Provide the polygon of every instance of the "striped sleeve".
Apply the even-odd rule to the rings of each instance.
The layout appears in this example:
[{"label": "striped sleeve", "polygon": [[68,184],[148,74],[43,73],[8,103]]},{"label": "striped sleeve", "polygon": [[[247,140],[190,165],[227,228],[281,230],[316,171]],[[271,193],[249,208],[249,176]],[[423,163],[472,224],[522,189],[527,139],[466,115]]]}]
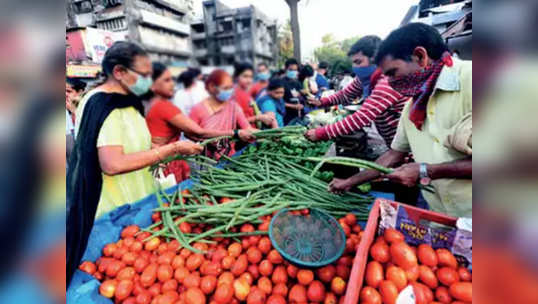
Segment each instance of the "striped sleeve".
[{"label": "striped sleeve", "polygon": [[366,126],[370,125],[376,118],[382,114],[389,108],[394,106],[399,100],[401,96],[395,91],[384,81],[380,81],[375,87],[370,96],[366,99],[361,107],[358,111],[338,122],[316,129],[316,135],[321,139],[330,139],[344,135],[352,134]]},{"label": "striped sleeve", "polygon": [[353,81],[347,86],[342,90],[330,96],[321,99],[322,106],[325,106],[341,104],[346,104],[362,96],[363,92],[363,88],[361,83],[358,77],[355,77]]}]

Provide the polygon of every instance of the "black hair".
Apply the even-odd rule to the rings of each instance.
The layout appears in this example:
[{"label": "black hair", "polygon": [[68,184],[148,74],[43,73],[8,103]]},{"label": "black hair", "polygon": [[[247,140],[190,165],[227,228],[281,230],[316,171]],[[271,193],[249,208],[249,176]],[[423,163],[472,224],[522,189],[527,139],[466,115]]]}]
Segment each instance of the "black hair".
[{"label": "black hair", "polygon": [[160,62],[153,62],[152,65],[153,72],[152,77],[153,81],[154,81],[160,77],[167,69],[167,66]]},{"label": "black hair", "polygon": [[194,78],[198,77],[201,73],[201,70],[200,69],[195,67],[190,67],[192,68],[188,68],[188,71],[192,74]]},{"label": "black hair", "polygon": [[233,77],[235,78],[239,77],[242,73],[248,70],[250,70],[253,72],[254,72],[254,68],[253,68],[252,64],[245,62],[241,62],[234,65],[234,73]]},{"label": "black hair", "polygon": [[278,78],[275,78],[271,79],[267,87],[267,90],[270,91],[271,91],[275,90],[279,88],[283,88],[285,85],[283,80]]},{"label": "black hair", "polygon": [[420,46],[425,48],[430,58],[437,60],[441,58],[443,53],[448,50],[448,47],[439,33],[434,27],[421,23],[411,23],[391,32],[387,38],[381,44],[375,59],[375,63],[379,65],[386,56],[390,55],[395,59],[399,59],[407,61],[411,61],[411,57],[416,47]]},{"label": "black hair", "polygon": [[139,45],[131,42],[122,41],[118,41],[113,44],[106,52],[102,61],[102,68],[103,72],[107,75],[111,75],[115,66],[120,65],[131,68],[133,63],[136,56],[148,56],[147,52]]},{"label": "black hair", "polygon": [[299,64],[298,61],[294,58],[290,58],[285,61],[285,69],[287,69],[290,65],[294,65],[294,64],[298,65]]},{"label": "black hair", "polygon": [[321,69],[328,69],[329,65],[329,63],[324,61],[323,61],[319,63],[318,68]]},{"label": "black hair", "polygon": [[369,35],[360,39],[352,45],[348,53],[348,56],[352,56],[360,52],[366,56],[370,58],[374,57],[382,41],[380,37],[373,35]]},{"label": "black hair", "polygon": [[303,66],[300,69],[299,76],[299,80],[302,81],[306,78],[308,77],[312,77],[314,75],[314,71],[312,67],[308,64]]},{"label": "black hair", "polygon": [[73,89],[77,91],[81,91],[85,89],[87,84],[83,81],[79,79],[75,78],[67,77],[66,79],[66,83],[68,83]]},{"label": "black hair", "polygon": [[187,88],[191,86],[194,82],[194,81],[199,74],[199,72],[197,75],[197,71],[193,70],[195,69],[189,69],[181,73],[178,77],[178,82],[179,82],[183,84],[184,88]]},{"label": "black hair", "polygon": [[260,64],[259,62],[257,66],[259,67],[260,66],[266,66],[264,67],[268,68],[268,65],[264,62],[260,62]]}]

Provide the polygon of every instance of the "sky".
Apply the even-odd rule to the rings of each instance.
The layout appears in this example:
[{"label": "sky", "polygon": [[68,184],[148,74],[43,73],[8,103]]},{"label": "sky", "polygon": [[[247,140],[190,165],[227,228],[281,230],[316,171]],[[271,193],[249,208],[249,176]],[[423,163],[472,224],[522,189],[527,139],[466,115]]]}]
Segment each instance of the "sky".
[{"label": "sky", "polygon": [[[372,34],[378,35],[382,38],[386,37],[393,29],[397,28],[411,5],[417,4],[420,0],[300,0],[299,5],[299,17],[301,37],[302,57],[307,58],[312,56],[313,50],[322,44],[321,37],[331,32],[339,40],[356,36],[362,36]],[[289,8],[284,0],[220,0],[232,8],[253,4],[265,13],[268,17],[277,19],[280,23],[284,23],[289,17]],[[195,0],[195,9],[199,15],[202,10],[202,0]]]}]

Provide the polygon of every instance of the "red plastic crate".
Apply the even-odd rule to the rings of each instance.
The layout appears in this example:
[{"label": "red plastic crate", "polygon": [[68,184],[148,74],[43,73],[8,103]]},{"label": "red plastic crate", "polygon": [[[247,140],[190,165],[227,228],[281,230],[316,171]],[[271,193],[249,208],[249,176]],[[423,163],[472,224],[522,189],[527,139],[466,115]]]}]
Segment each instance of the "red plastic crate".
[{"label": "red plastic crate", "polygon": [[378,198],[374,203],[369,215],[368,221],[366,226],[354,259],[352,268],[345,295],[344,304],[356,304],[359,300],[359,293],[362,288],[366,266],[369,254],[369,250],[375,238],[378,227],[380,214],[380,201],[388,202],[395,207],[399,206],[404,208],[417,225],[422,220],[439,223],[448,226],[455,227],[457,219],[438,213],[418,208],[408,205],[384,199]]}]

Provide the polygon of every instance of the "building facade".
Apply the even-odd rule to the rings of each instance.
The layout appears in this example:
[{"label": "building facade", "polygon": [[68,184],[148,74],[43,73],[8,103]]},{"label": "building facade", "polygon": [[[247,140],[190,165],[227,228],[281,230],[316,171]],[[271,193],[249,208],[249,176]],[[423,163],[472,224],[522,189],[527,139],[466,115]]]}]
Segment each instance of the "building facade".
[{"label": "building facade", "polygon": [[67,17],[66,26],[68,31],[73,28],[93,27],[121,34],[128,40],[136,41],[148,51],[152,60],[160,61],[170,66],[180,69],[186,68],[192,61],[193,55],[190,34],[190,24],[192,19],[193,5],[193,0],[67,0]]},{"label": "building facade", "polygon": [[275,66],[278,52],[277,45],[277,29],[276,20],[271,20],[260,11],[252,5],[247,7],[233,9],[226,6],[218,0],[208,0],[203,2],[203,17],[191,22],[191,34],[194,58],[200,66],[231,66],[237,62],[249,62],[255,65],[262,62],[266,63],[271,66]]}]

